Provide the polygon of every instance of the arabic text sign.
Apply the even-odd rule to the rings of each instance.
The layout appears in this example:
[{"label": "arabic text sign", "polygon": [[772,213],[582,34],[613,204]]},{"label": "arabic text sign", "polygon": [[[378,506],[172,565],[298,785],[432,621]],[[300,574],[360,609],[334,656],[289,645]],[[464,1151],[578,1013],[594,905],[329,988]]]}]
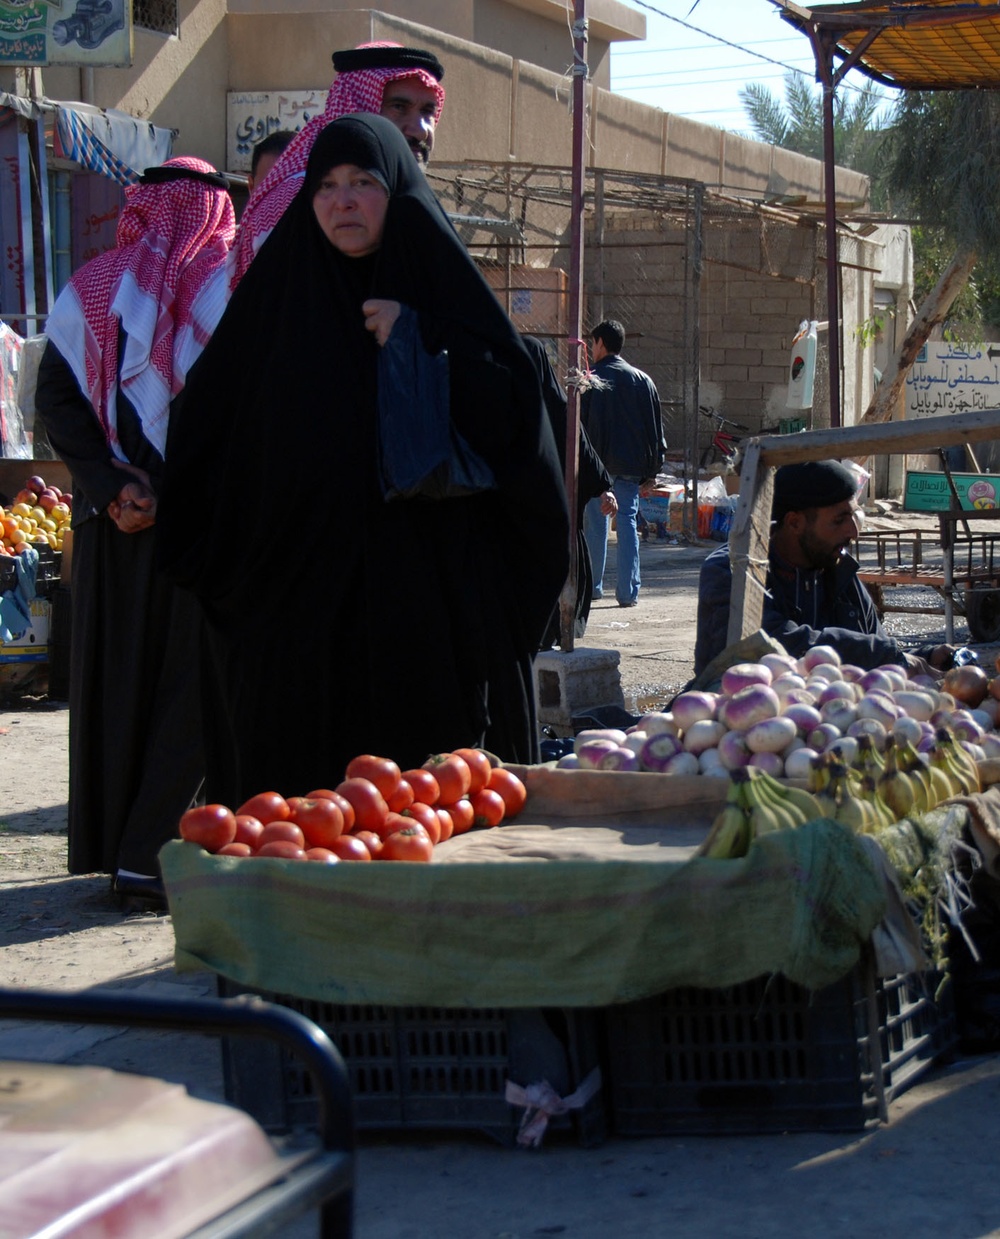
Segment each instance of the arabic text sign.
[{"label": "arabic text sign", "polygon": [[73,64],[91,66],[129,66],[132,62],[132,0],[0,0],[0,64],[30,65]]},{"label": "arabic text sign", "polygon": [[933,416],[975,410],[1000,408],[1000,344],[986,343],[965,346],[939,341],[930,341],[923,346],[906,380],[906,418]]},{"label": "arabic text sign", "polygon": [[[903,507],[905,511],[948,511],[951,507],[953,498],[945,473],[907,471],[904,492]],[[1000,477],[973,473],[951,473],[962,509],[992,509],[1000,506]]]},{"label": "arabic text sign", "polygon": [[307,91],[253,92],[227,92],[227,170],[249,172],[251,167],[251,156],[254,145],[277,130],[300,131],[310,119],[322,112],[326,104],[327,92],[326,88]]}]

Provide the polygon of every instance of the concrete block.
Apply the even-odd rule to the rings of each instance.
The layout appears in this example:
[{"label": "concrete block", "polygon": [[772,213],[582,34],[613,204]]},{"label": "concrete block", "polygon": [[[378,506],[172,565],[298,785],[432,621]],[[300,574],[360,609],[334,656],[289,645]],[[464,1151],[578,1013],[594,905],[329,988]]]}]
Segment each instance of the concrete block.
[{"label": "concrete block", "polygon": [[552,727],[559,735],[573,735],[572,717],[599,706],[624,706],[619,667],[621,654],[617,650],[577,648],[570,652],[551,650],[541,651],[534,659],[534,669],[538,722]]}]

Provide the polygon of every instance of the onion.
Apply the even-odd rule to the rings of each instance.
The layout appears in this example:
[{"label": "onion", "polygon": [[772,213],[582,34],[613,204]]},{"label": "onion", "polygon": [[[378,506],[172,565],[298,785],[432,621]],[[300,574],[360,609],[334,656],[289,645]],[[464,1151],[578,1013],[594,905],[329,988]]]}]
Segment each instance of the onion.
[{"label": "onion", "polygon": [[717,747],[717,751],[721,763],[726,769],[731,770],[747,765],[751,757],[751,752],[746,743],[745,734],[740,731],[730,730],[720,740]]},{"label": "onion", "polygon": [[699,766],[698,759],[692,752],[679,752],[667,761],[662,772],[668,775],[699,775]]},{"label": "onion", "polygon": [[757,663],[737,663],[724,670],[721,677],[721,687],[724,695],[730,697],[742,689],[755,684],[770,685],[774,677],[767,667]]},{"label": "onion", "polygon": [[841,738],[842,733],[839,728],[828,722],[823,722],[805,737],[808,745],[819,753],[826,751],[833,742]]},{"label": "onion", "polygon": [[699,755],[699,769],[702,774],[706,774],[713,768],[722,770],[728,773],[722,763],[719,756],[718,749],[713,747],[703,750]]},{"label": "onion", "polygon": [[755,754],[766,752],[771,753],[781,753],[796,735],[796,728],[793,721],[785,717],[778,717],[761,721],[750,728],[746,734],[746,746]]},{"label": "onion", "polygon": [[942,683],[943,691],[950,693],[960,702],[973,707],[978,706],[986,696],[989,680],[982,668],[971,663],[963,666],[954,667],[945,673]]},{"label": "onion", "polygon": [[760,768],[773,777],[780,778],[784,772],[784,764],[782,759],[777,753],[766,751],[755,753],[751,760],[750,765]]},{"label": "onion", "polygon": [[879,719],[868,717],[860,717],[847,728],[847,736],[857,738],[863,735],[869,736],[875,748],[880,752],[885,749],[888,737],[886,728]]},{"label": "onion", "polygon": [[835,699],[820,707],[820,712],[824,722],[830,723],[836,727],[843,733],[857,717],[857,709],[854,704],[841,700]]},{"label": "onion", "polygon": [[776,653],[767,653],[759,660],[761,665],[766,666],[772,673],[772,677],[777,677],[787,672],[794,672],[797,667],[797,660],[790,656]]},{"label": "onion", "polygon": [[[805,690],[806,682],[802,676],[794,673],[786,673],[775,678],[772,682],[771,686],[778,696],[780,701],[784,702],[788,700],[789,694],[794,691]],[[997,681],[1000,682],[1000,676]]]},{"label": "onion", "polygon": [[745,731],[758,722],[779,716],[781,704],[776,693],[770,686],[754,685],[741,690],[732,697],[724,701],[720,711],[720,717],[728,729]]},{"label": "onion", "polygon": [[929,721],[937,706],[936,700],[924,691],[902,690],[893,691],[892,699],[896,706],[909,717],[921,721]]},{"label": "onion", "polygon": [[599,740],[609,741],[615,746],[623,744],[626,738],[626,733],[619,729],[605,728],[603,729],[585,729],[576,734],[574,745],[574,751],[578,752],[582,746],[592,741]]},{"label": "onion", "polygon": [[822,722],[822,717],[819,711],[815,706],[802,703],[791,703],[784,709],[784,717],[791,719],[800,733],[805,736]]},{"label": "onion", "polygon": [[855,737],[845,735],[834,741],[828,746],[828,751],[838,756],[845,765],[853,765],[857,757],[858,749],[858,743]]},{"label": "onion", "polygon": [[838,680],[830,683],[822,689],[817,699],[817,705],[821,707],[831,700],[838,699],[852,703],[856,700],[854,686],[846,681]]},{"label": "onion", "polygon": [[784,760],[784,774],[791,779],[809,780],[812,769],[811,765],[813,758],[817,756],[816,751],[808,747],[803,747],[785,755]]},{"label": "onion", "polygon": [[715,748],[727,730],[726,724],[716,720],[699,720],[684,732],[682,743],[685,751],[698,755],[708,748]]},{"label": "onion", "polygon": [[580,767],[588,769],[597,769],[605,756],[619,748],[618,744],[611,740],[604,738],[595,738],[575,744],[575,751]]},{"label": "onion", "polygon": [[810,672],[821,665],[827,664],[839,669],[842,661],[836,649],[828,645],[817,645],[808,650],[799,660],[805,671]]},{"label": "onion", "polygon": [[680,733],[680,727],[675,720],[671,712],[652,712],[642,716],[636,725],[637,729],[642,729],[649,737],[666,732],[676,735]]},{"label": "onion", "polygon": [[872,691],[880,691],[886,693],[891,693],[894,687],[893,678],[883,670],[877,668],[864,673],[859,682],[866,694]]},{"label": "onion", "polygon": [[639,771],[639,756],[633,751],[620,745],[606,753],[598,763],[597,768],[603,770],[626,771]]},{"label": "onion", "polygon": [[878,721],[887,731],[899,716],[900,710],[893,698],[886,693],[872,691],[863,697],[857,704],[857,718],[862,719],[868,719]]},{"label": "onion", "polygon": [[639,755],[641,766],[646,770],[654,772],[662,772],[669,760],[683,750],[679,738],[668,732],[662,732],[648,738]]},{"label": "onion", "polygon": [[718,698],[717,694],[693,690],[681,694],[672,702],[671,711],[674,721],[684,733],[696,722],[715,718]]},{"label": "onion", "polygon": [[895,741],[901,744],[907,742],[916,747],[925,733],[921,723],[907,715],[903,715],[893,723],[891,733]]}]

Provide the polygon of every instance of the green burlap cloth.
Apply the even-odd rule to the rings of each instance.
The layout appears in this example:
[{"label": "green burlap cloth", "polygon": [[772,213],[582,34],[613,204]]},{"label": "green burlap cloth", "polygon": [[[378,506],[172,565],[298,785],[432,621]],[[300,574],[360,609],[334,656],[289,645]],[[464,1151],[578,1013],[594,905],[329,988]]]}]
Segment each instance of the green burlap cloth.
[{"label": "green burlap cloth", "polygon": [[[458,1007],[606,1006],[685,985],[721,987],[778,971],[811,989],[828,985],[850,971],[886,907],[885,884],[852,832],[829,819],[761,837],[740,860],[688,859],[694,843],[682,833],[660,840],[640,825],[589,829],[571,821],[563,828],[512,825],[461,837],[449,864],[442,844],[442,864],[344,863],[332,867],[304,862],[216,857],[189,843],[169,843],[160,855],[172,915],[178,970],[209,968],[242,985],[329,1002]],[[474,860],[477,835],[502,859]],[[588,837],[595,839],[594,857],[588,856]]]}]

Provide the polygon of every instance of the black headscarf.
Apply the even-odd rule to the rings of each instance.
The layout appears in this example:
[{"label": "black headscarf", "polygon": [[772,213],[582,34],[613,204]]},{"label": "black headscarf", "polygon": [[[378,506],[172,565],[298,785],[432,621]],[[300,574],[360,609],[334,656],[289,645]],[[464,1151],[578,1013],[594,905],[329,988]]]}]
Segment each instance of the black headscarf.
[{"label": "black headscarf", "polygon": [[[200,595],[215,632],[233,636],[267,619],[260,641],[304,630],[353,647],[353,668],[331,658],[329,680],[357,672],[345,692],[380,694],[383,713],[400,691],[406,668],[422,658],[441,670],[440,714],[454,713],[495,718],[502,714],[503,668],[517,662],[521,680],[511,714],[530,696],[530,663],[566,577],[569,524],[561,471],[533,365],[509,319],[466,251],[399,131],[384,118],[366,114],[340,118],[324,130],[313,147],[302,189],[255,258],[172,412],[166,474],[157,523],[161,564],[168,574]],[[377,342],[365,327],[361,304],[369,297],[393,299],[415,309],[426,343],[449,350],[452,418],[467,441],[490,465],[499,486],[488,494],[442,501],[383,501],[377,477],[376,402]],[[380,249],[367,258],[346,258],[329,243],[313,215],[312,192],[328,170],[344,163],[366,168],[387,186],[389,199]],[[468,703],[468,685],[481,685],[481,703]],[[520,742],[503,751],[499,755],[519,761]],[[369,749],[359,722],[356,753]]]}]

